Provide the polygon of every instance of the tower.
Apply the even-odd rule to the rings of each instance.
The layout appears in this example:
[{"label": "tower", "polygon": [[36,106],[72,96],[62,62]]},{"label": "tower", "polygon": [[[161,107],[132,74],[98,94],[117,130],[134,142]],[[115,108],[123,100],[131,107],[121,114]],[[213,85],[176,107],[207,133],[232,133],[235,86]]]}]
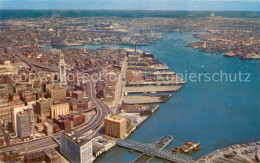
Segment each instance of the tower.
[{"label": "tower", "polygon": [[56,37],[60,37],[60,29],[57,29]]},{"label": "tower", "polygon": [[205,40],[203,46],[204,49],[207,48],[207,42]]},{"label": "tower", "polygon": [[60,85],[67,85],[66,76],[66,64],[64,59],[64,55],[61,51],[60,56],[59,66],[60,76]]}]

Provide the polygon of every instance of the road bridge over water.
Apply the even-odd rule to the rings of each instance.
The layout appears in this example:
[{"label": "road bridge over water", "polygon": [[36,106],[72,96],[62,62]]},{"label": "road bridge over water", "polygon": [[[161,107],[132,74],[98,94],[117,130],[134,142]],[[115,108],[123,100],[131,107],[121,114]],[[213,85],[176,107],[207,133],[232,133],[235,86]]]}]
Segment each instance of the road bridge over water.
[{"label": "road bridge over water", "polygon": [[157,148],[155,144],[151,144],[139,143],[139,142],[127,139],[119,139],[116,144],[121,147],[127,148],[139,152],[143,153],[150,156],[154,156],[162,159],[165,160],[178,163],[185,163],[194,162],[191,158],[191,157],[180,154],[176,154],[171,152],[172,151],[164,150],[165,149],[161,150]]}]

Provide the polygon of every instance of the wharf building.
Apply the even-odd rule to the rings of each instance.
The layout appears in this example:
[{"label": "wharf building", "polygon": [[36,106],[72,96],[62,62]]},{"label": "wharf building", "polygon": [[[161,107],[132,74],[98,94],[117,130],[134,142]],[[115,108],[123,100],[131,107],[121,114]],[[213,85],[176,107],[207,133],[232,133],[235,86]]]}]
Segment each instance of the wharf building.
[{"label": "wharf building", "polygon": [[124,137],[127,133],[127,131],[130,125],[131,121],[130,119],[122,117],[115,115],[110,115],[105,118],[105,135],[116,138],[120,138]]},{"label": "wharf building", "polygon": [[92,140],[90,140],[85,136],[82,134],[76,131],[72,130],[69,131],[60,133],[60,150],[63,155],[70,161],[72,162],[83,163],[88,163],[93,162],[93,147]]}]

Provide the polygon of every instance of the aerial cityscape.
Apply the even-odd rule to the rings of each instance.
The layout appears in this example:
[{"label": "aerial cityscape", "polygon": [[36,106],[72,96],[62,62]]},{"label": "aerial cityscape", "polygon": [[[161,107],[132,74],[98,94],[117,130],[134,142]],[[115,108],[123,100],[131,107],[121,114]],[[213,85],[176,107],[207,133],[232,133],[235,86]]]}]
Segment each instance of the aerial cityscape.
[{"label": "aerial cityscape", "polygon": [[[0,0],[0,162],[78,162],[82,163],[89,162],[132,162],[137,163],[160,162],[173,162],[177,163],[196,162],[230,163],[245,162],[253,163],[260,162],[260,62],[260,34],[259,30],[260,12],[253,7],[260,2],[253,0],[249,2],[241,1],[232,7],[228,1],[228,6],[224,7],[225,2],[216,0],[214,9],[211,1],[199,2],[197,7],[184,9],[182,2],[167,0],[159,8],[155,8],[157,0],[152,2],[144,0],[144,4],[151,4],[147,10],[139,9],[137,1],[133,0],[131,8],[123,7],[121,2],[112,0],[108,8],[100,2],[100,8],[93,4],[93,8],[83,8],[78,6],[82,0],[75,5],[63,0],[55,2],[55,7],[49,7],[50,0],[36,1],[28,0],[28,4],[21,4],[16,0]],[[171,10],[167,5],[177,4]]]}]

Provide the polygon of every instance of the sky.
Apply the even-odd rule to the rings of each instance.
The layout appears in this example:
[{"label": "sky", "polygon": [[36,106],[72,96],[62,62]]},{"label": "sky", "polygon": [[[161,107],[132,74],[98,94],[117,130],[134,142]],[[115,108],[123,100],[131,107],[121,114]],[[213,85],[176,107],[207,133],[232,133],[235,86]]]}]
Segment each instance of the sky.
[{"label": "sky", "polygon": [[247,11],[260,11],[260,0],[0,0],[0,9],[70,9],[93,10],[226,10]]}]

